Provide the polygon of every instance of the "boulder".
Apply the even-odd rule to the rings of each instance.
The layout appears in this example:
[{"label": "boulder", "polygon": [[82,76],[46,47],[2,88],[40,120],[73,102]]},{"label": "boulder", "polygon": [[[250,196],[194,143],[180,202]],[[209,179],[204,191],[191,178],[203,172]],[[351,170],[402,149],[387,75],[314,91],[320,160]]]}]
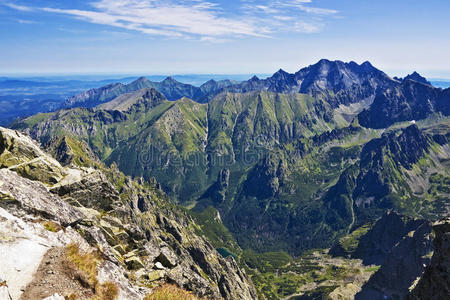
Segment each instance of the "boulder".
[{"label": "boulder", "polygon": [[141,260],[137,257],[135,256],[131,256],[131,257],[124,259],[125,263],[129,269],[133,270],[137,270],[145,267]]}]

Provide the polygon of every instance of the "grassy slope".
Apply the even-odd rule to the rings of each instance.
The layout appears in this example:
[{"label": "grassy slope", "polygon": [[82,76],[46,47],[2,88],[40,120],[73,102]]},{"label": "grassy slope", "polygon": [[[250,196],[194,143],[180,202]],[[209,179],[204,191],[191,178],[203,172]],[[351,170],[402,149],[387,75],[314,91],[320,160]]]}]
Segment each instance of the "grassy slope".
[{"label": "grassy slope", "polygon": [[[22,129],[33,127],[32,131],[44,140],[50,136],[71,134],[75,138],[86,140],[100,158],[108,163],[116,162],[122,171],[132,176],[156,177],[172,196],[185,203],[200,200],[200,207],[217,206],[221,212],[225,222],[242,245],[265,251],[282,249],[300,251],[314,247],[325,247],[346,231],[349,220],[339,221],[342,231],[330,227],[324,208],[323,197],[328,189],[336,184],[342,172],[351,166],[358,166],[359,153],[363,145],[381,134],[382,130],[363,129],[317,143],[312,141],[314,136],[338,126],[332,120],[333,112],[324,101],[314,99],[306,95],[296,94],[283,95],[266,92],[255,92],[244,94],[221,94],[207,105],[199,104],[185,98],[175,102],[163,101],[150,108],[140,101],[124,114],[126,118],[118,118],[111,112],[104,112],[100,118],[97,110],[77,109],[32,117],[15,126]],[[425,212],[442,209],[447,195],[448,171],[427,174],[426,166],[436,162],[436,154],[426,158],[409,173],[403,169],[399,169],[387,153],[385,161],[386,168],[383,174],[401,197],[394,196],[393,204],[397,209],[411,213],[420,211],[421,207],[429,205]],[[218,171],[225,168],[231,173],[227,187],[223,190],[224,202],[218,203],[203,193],[217,180]],[[426,193],[415,195],[409,191],[406,199],[408,186],[417,181],[417,175],[429,183]],[[275,193],[268,196],[249,189],[251,177],[259,173],[264,180],[252,185],[262,190],[269,190]],[[436,121],[420,121],[431,132],[434,123],[444,121],[440,119]],[[270,153],[271,162],[264,166],[263,161]],[[261,239],[277,247],[273,249],[264,244]],[[448,166],[440,164],[437,169],[448,170]],[[396,124],[393,129],[406,125]],[[414,205],[408,205],[412,198]],[[433,145],[436,150],[441,146]]]}]

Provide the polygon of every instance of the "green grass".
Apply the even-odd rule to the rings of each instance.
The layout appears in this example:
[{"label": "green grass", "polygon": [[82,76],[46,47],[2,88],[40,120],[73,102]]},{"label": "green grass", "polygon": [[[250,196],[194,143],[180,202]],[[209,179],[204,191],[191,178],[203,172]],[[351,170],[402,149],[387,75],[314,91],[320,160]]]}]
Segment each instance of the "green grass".
[{"label": "green grass", "polygon": [[[251,277],[254,283],[260,298],[271,299],[279,299],[296,294],[300,293],[306,284],[318,287],[312,292],[321,292],[323,287],[318,286],[323,284],[340,282],[344,283],[352,279],[356,275],[361,273],[360,269],[347,266],[345,262],[340,265],[327,264],[324,266],[318,263],[327,261],[327,257],[322,250],[312,250],[305,253],[297,259],[288,258],[281,253],[269,253],[253,254],[251,260],[247,260],[247,262],[244,266]],[[264,260],[271,260],[269,269]],[[246,262],[242,258],[241,262]],[[244,250],[243,258],[246,253]]]},{"label": "green grass", "polygon": [[52,221],[44,221],[42,224],[46,230],[53,232],[57,232],[61,230],[63,228],[60,225]]},{"label": "green grass", "polygon": [[359,244],[360,238],[368,232],[372,226],[371,224],[366,224],[356,229],[349,234],[339,239],[339,243],[342,248],[350,255],[356,250]]},{"label": "green grass", "polygon": [[265,273],[270,272],[274,272],[278,269],[288,264],[294,260],[288,253],[280,251],[281,252],[272,252],[258,253],[251,249],[247,249],[243,251],[241,258],[241,262],[250,268],[259,270],[260,272]]},{"label": "green grass", "polygon": [[371,272],[371,273],[375,272],[379,270],[380,266],[373,266],[369,267],[365,269],[364,268],[364,272]]},{"label": "green grass", "polygon": [[226,227],[218,220],[216,220],[217,210],[211,206],[200,212],[192,211],[187,212],[192,215],[194,219],[200,226],[200,230],[197,230],[197,233],[204,235],[212,244],[216,248],[217,248],[220,254],[226,257],[230,255],[234,257],[239,262],[238,256],[239,257],[242,251],[232,235]]}]

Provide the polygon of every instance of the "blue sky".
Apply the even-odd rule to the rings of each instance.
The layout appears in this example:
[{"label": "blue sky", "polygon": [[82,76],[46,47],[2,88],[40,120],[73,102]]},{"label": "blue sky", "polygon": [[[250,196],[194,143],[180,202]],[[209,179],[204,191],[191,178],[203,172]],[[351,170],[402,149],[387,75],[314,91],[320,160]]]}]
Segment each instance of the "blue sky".
[{"label": "blue sky", "polygon": [[78,1],[54,0],[48,1],[0,0],[0,74],[25,73],[95,73],[170,74],[218,73],[225,74],[272,73],[281,68],[293,72],[322,58],[362,62],[367,60],[392,75],[402,76],[415,70],[429,77],[450,78],[450,0],[376,0],[208,0],[92,0]]}]

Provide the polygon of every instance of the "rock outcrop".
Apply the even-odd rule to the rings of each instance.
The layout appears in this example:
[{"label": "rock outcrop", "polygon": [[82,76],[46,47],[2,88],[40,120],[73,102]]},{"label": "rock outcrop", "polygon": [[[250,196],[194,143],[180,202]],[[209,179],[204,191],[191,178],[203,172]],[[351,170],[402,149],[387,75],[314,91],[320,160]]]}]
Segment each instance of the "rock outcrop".
[{"label": "rock outcrop", "polygon": [[422,76],[418,73],[415,70],[414,72],[408,75],[404,78],[401,80],[412,80],[425,84],[431,85],[431,84],[426,78]]},{"label": "rock outcrop", "polygon": [[[373,274],[367,283],[362,287],[362,291],[355,296],[355,299],[402,299],[409,293],[409,289],[423,273],[425,268],[430,262],[433,249],[431,233],[432,229],[430,222],[422,221],[420,225],[416,224],[415,230],[409,232],[395,244],[385,256],[385,258],[379,270]],[[401,227],[399,233],[404,229]],[[391,238],[387,238],[388,243]]]},{"label": "rock outcrop", "polygon": [[450,219],[446,219],[433,224],[433,230],[435,235],[434,244],[434,252],[429,266],[427,266],[423,275],[415,287],[407,297],[408,300],[430,299],[431,300],[446,299],[450,293],[450,284],[449,286],[450,278]]},{"label": "rock outcrop", "polygon": [[359,300],[374,299],[404,299],[410,290],[424,273],[426,266],[430,265],[433,248],[432,222],[422,219],[415,219],[389,211],[373,225],[368,225],[361,227],[342,239],[330,250],[330,254],[337,256],[343,256],[354,259],[361,259],[363,264],[367,266],[378,266],[377,270],[355,295],[355,299]]},{"label": "rock outcrop", "polygon": [[[0,161],[3,167],[0,171],[0,238],[1,258],[0,263],[1,293],[9,293],[13,299],[18,299],[24,290],[25,295],[34,294],[29,290],[43,284],[32,277],[34,273],[43,268],[41,262],[50,249],[63,249],[75,243],[83,252],[99,252],[95,281],[106,286],[110,283],[118,288],[118,299],[141,299],[155,287],[168,282],[173,283],[200,296],[216,299],[255,299],[256,295],[253,285],[245,273],[238,266],[232,257],[224,258],[203,238],[195,233],[194,229],[199,228],[194,221],[169,201],[166,195],[162,193],[155,182],[133,181],[114,168],[108,168],[96,159],[80,161],[75,150],[69,156],[61,155],[66,168],[41,150],[31,139],[15,131],[0,128]],[[78,292],[70,290],[70,283],[64,291],[59,285],[46,281],[46,292],[40,296],[56,298],[55,293],[64,296]],[[16,165],[26,165],[35,160],[40,160],[41,165],[20,169]],[[48,180],[49,169],[53,175],[53,181]],[[27,256],[19,255],[27,248]],[[52,146],[48,149],[65,149]]]}]

